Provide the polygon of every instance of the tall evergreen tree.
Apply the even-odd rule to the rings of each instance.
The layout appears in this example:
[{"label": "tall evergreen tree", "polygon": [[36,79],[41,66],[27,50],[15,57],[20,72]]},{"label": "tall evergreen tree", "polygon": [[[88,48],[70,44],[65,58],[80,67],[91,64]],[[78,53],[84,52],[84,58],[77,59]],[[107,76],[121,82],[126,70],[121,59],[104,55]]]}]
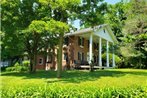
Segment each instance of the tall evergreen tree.
[{"label": "tall evergreen tree", "polygon": [[[125,36],[125,43],[127,43],[126,46],[127,48],[130,47],[129,52],[133,55],[128,56],[129,60],[128,60],[130,64],[133,64],[131,65],[137,68],[147,68],[147,61],[146,63],[147,57],[147,48],[146,50],[147,44],[147,17],[146,19],[147,15],[147,1],[145,0],[130,0],[129,7],[129,8],[126,13],[127,13],[127,20],[125,21],[125,25],[123,29],[123,32]],[[126,55],[125,53],[124,55]]]}]

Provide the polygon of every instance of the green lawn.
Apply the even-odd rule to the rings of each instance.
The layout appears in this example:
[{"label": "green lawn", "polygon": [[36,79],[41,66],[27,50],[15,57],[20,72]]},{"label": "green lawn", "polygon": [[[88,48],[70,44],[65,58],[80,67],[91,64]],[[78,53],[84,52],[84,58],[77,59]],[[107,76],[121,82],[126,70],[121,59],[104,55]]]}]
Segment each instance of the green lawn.
[{"label": "green lawn", "polygon": [[28,98],[31,96],[34,98],[40,98],[45,97],[49,98],[54,96],[55,97],[79,97],[83,96],[88,98],[91,97],[97,97],[95,96],[104,97],[116,97],[120,96],[125,97],[129,97],[139,95],[138,97],[147,97],[147,70],[127,69],[111,69],[107,70],[98,70],[94,72],[90,72],[85,70],[81,71],[76,70],[72,71],[67,71],[63,72],[62,77],[61,79],[56,78],[56,72],[54,71],[37,71],[35,74],[10,72],[2,72],[1,76],[2,84],[2,98],[10,98],[14,97],[18,98],[23,97]]}]

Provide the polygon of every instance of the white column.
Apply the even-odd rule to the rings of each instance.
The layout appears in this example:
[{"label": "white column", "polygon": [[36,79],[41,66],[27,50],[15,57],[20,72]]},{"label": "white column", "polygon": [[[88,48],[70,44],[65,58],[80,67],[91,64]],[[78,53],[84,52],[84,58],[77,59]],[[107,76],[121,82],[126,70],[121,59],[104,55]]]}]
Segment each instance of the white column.
[{"label": "white column", "polygon": [[92,59],[92,49],[93,37],[92,33],[90,33],[89,44],[89,65],[91,63]]},{"label": "white column", "polygon": [[45,69],[48,70],[48,52],[49,52],[47,48],[47,56],[46,61],[46,65]]},{"label": "white column", "polygon": [[112,60],[112,66],[115,67],[115,59],[114,46],[114,42],[113,44],[113,53],[112,58],[113,62]]},{"label": "white column", "polygon": [[102,50],[102,40],[100,36],[99,38],[99,66],[102,66],[102,58],[101,54]]},{"label": "white column", "polygon": [[106,42],[107,46],[106,45],[107,50],[106,52],[107,58],[107,67],[109,67],[109,41]]}]

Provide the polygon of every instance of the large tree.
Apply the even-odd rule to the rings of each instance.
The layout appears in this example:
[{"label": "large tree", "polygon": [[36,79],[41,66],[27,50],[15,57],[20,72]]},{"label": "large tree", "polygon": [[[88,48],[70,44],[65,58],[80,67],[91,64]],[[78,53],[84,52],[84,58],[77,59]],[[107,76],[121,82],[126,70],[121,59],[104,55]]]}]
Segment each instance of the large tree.
[{"label": "large tree", "polygon": [[78,15],[78,19],[82,20],[80,22],[81,26],[86,27],[91,27],[105,23],[104,22],[104,16],[107,11],[107,4],[108,3],[104,2],[104,0],[81,0],[82,3],[80,5],[78,9],[79,14]]},{"label": "large tree", "polygon": [[122,29],[124,25],[124,21],[125,21],[127,17],[126,16],[126,12],[125,12],[128,6],[128,4],[122,1],[120,2],[119,2],[113,5],[111,4],[108,5],[108,10],[104,17],[105,17],[104,22],[105,20],[105,23],[109,24],[111,26],[114,33],[117,38],[117,39],[120,43],[122,40],[121,39],[123,36]]},{"label": "large tree", "polygon": [[39,52],[40,52],[42,48],[45,48],[43,41],[42,41],[45,36],[44,37],[45,33],[49,30],[49,28],[48,24],[44,21],[38,20],[39,21],[35,20],[31,22],[31,23],[26,30],[25,29],[23,33],[25,48],[29,56],[30,62],[30,72],[35,72],[36,69],[35,68],[37,60],[37,56]]},{"label": "large tree", "polygon": [[20,0],[10,1],[8,2],[7,0],[3,0],[0,2],[1,4],[1,11],[2,15],[1,22],[2,24],[1,29],[3,33],[2,40],[1,38],[2,44],[1,42],[2,52],[2,60],[6,60],[11,59],[12,61],[17,59],[18,61],[18,58],[22,56],[23,54],[24,49],[23,48],[24,46],[22,42],[23,39],[19,37],[19,33],[20,19],[19,21],[20,17],[19,17],[20,15],[19,10],[20,4]]},{"label": "large tree", "polygon": [[59,38],[58,47],[59,47],[58,52],[58,61],[57,72],[57,76],[58,78],[61,77],[62,65],[62,50],[63,44],[64,34],[68,32],[68,27],[67,23],[68,25],[68,20],[70,19],[72,14],[75,13],[75,8],[76,10],[78,3],[79,5],[80,0],[48,0],[50,1],[46,0],[40,0],[42,3],[43,4],[46,6],[47,6],[51,7],[52,15],[52,19],[54,20],[53,23],[54,24],[53,27],[54,31],[53,29],[52,32],[57,32],[54,34],[58,34]]},{"label": "large tree", "polygon": [[126,52],[122,52],[123,55],[128,59],[129,65],[132,65],[133,67],[140,68],[147,68],[147,61],[146,63],[147,55],[147,24],[147,1],[145,0],[130,0],[129,4],[129,8],[130,9],[126,10],[127,20],[125,22],[125,26],[123,28],[123,32],[125,36],[124,40],[125,44],[124,42],[125,47],[122,48],[127,50],[129,53],[130,55],[124,53]]}]

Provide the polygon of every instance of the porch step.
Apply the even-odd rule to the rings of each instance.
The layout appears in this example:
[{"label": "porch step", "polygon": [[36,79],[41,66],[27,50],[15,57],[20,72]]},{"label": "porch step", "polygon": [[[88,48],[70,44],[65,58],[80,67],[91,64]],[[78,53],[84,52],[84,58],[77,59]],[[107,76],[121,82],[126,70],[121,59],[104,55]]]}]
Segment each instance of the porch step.
[{"label": "porch step", "polygon": [[[90,66],[88,65],[81,65],[76,68],[77,69],[90,69]],[[99,66],[94,66],[94,69],[107,69],[112,67],[107,67],[101,66],[103,67]]]}]

